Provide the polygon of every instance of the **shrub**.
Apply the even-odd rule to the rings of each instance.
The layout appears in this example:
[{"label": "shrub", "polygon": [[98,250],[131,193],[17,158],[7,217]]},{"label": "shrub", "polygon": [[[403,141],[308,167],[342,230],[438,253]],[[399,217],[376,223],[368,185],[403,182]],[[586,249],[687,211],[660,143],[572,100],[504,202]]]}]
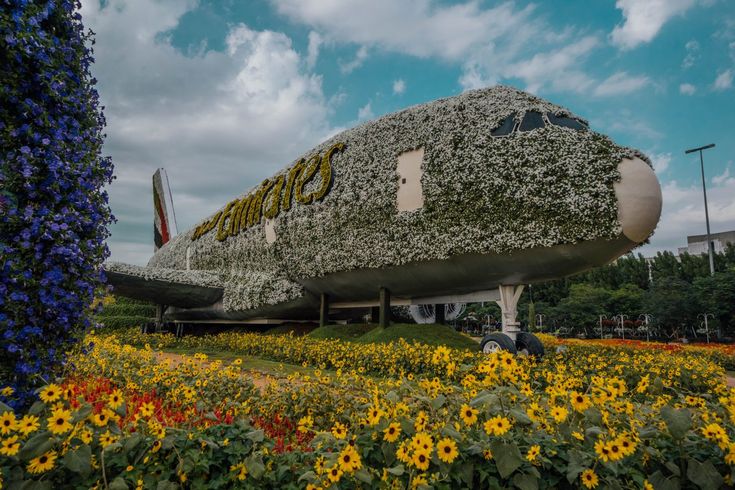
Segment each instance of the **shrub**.
[{"label": "shrub", "polygon": [[109,252],[103,240],[109,235],[106,227],[112,218],[103,186],[111,181],[112,162],[101,156],[103,118],[89,68],[92,61],[91,36],[82,26],[78,2],[66,0],[29,2],[18,0],[7,0],[0,11],[0,202],[0,330],[0,382],[11,385],[18,393],[13,403],[22,405],[28,401],[34,386],[58,371],[68,347],[89,324],[89,307],[102,282],[99,266]]}]

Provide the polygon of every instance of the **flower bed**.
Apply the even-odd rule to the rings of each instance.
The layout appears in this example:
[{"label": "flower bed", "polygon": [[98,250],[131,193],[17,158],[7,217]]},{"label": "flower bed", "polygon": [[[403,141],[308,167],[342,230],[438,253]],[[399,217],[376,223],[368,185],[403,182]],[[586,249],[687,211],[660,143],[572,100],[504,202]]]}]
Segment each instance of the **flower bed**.
[{"label": "flower bed", "polygon": [[704,357],[729,370],[735,369],[735,345],[714,343],[668,343],[626,339],[562,339],[546,334],[538,334],[547,349],[555,349],[561,345],[569,347],[590,350],[591,345],[593,350],[603,348],[613,349],[662,351],[672,353],[684,353]]},{"label": "flower bed", "polygon": [[[181,484],[195,488],[226,488],[235,485],[266,487],[420,487],[456,488],[461,486],[534,488],[611,486],[617,488],[693,486],[716,489],[730,479],[735,448],[729,437],[735,437],[735,394],[725,387],[722,369],[709,361],[679,352],[601,349],[587,354],[576,348],[547,356],[542,362],[500,354],[465,363],[451,357],[458,353],[445,348],[426,348],[428,364],[458,364],[453,376],[369,378],[346,370],[330,375],[293,376],[257,392],[238,362],[204,362],[204,355],[186,356],[180,365],[164,364],[153,350],[121,345],[114,337],[89,337],[96,345],[92,354],[74,354],[75,375],[43,389],[36,404],[24,415],[0,409],[0,470],[6,483],[34,480],[46,485],[122,488],[172,488]],[[330,349],[339,344],[318,341]]]}]

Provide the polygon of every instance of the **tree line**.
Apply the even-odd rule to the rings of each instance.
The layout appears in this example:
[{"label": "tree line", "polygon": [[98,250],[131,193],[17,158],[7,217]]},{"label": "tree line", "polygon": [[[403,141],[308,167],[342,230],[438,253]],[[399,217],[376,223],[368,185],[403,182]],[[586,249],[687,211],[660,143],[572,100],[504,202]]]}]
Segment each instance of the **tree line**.
[{"label": "tree line", "polygon": [[[533,330],[556,331],[572,334],[585,333],[590,336],[599,336],[602,325],[602,333],[622,335],[623,331],[619,329],[621,317],[628,333],[644,333],[647,314],[651,333],[660,338],[689,337],[702,334],[704,315],[708,314],[708,328],[722,336],[735,337],[735,246],[729,245],[724,252],[715,254],[715,275],[710,275],[708,256],[684,254],[677,256],[667,251],[658,253],[655,257],[647,259],[640,254],[627,254],[611,264],[569,277],[544,283],[534,284],[526,288],[518,306],[519,318]],[[500,319],[500,310],[494,303],[470,304],[464,318],[481,323],[493,322]]]}]

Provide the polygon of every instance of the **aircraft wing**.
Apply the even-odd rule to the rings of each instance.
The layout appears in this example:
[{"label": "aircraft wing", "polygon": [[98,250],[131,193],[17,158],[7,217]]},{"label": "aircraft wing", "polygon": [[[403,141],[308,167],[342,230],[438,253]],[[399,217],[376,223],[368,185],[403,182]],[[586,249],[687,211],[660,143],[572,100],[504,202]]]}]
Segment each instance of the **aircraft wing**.
[{"label": "aircraft wing", "polygon": [[128,297],[151,302],[158,304],[191,308],[208,306],[214,304],[222,298],[224,290],[224,284],[219,274],[208,271],[190,271],[152,267],[143,267],[122,263],[113,262],[107,263],[103,267],[109,283],[113,286],[115,293]]}]

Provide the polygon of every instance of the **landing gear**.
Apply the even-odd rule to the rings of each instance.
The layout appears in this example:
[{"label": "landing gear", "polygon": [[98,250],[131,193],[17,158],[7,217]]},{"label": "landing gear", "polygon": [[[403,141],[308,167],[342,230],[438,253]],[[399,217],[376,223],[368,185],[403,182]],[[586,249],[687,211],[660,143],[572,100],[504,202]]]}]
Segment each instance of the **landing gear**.
[{"label": "landing gear", "polygon": [[488,335],[481,341],[481,349],[483,353],[492,353],[502,350],[523,355],[543,356],[544,352],[543,344],[534,334],[520,331],[520,324],[517,320],[517,304],[523,290],[524,285],[499,285],[499,298],[497,302],[501,309],[502,317],[502,333],[496,332]]},{"label": "landing gear", "polygon": [[516,339],[515,346],[519,355],[542,357],[544,354],[544,348],[542,342],[534,335],[527,332],[518,332]]},{"label": "landing gear", "polygon": [[498,332],[493,332],[484,337],[481,342],[481,349],[484,354],[489,354],[503,350],[508,351],[514,354],[517,352],[516,346],[512,339],[506,334]]}]

